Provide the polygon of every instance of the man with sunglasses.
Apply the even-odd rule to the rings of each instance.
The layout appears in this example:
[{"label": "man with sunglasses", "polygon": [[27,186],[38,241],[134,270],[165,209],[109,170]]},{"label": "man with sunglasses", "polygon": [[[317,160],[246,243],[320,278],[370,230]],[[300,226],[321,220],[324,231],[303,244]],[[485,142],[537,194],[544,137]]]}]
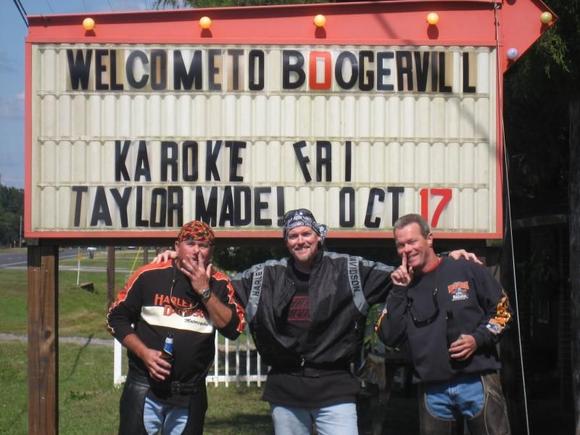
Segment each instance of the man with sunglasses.
[{"label": "man with sunglasses", "polygon": [[422,435],[449,435],[462,432],[463,419],[467,422],[470,433],[476,435],[509,434],[510,430],[505,402],[498,374],[500,363],[495,345],[512,319],[508,299],[502,288],[485,267],[465,260],[454,261],[436,256],[433,246],[433,236],[428,225],[420,215],[410,214],[398,219],[393,226],[397,251],[402,259],[402,265],[390,275],[394,286],[387,298],[385,307],[377,324],[378,335],[387,346],[396,346],[407,340],[414,369],[414,381],[419,384],[420,431]]},{"label": "man with sunglasses", "polygon": [[[128,349],[129,369],[120,403],[120,434],[202,434],[207,402],[205,379],[213,358],[215,327],[226,337],[234,340],[245,328],[244,311],[227,276],[213,269],[211,263],[215,236],[212,229],[202,221],[192,221],[182,226],[175,242],[176,258],[144,266],[131,276],[108,313],[107,321],[110,332]],[[173,349],[164,349],[164,342],[169,336],[173,340]]]},{"label": "man with sunglasses", "polygon": [[[305,208],[286,212],[283,221],[283,238],[291,257],[280,260],[271,260],[253,267],[231,279],[246,308],[246,317],[257,348],[264,362],[271,367],[262,397],[270,403],[276,435],[309,435],[314,427],[319,435],[357,435],[357,425],[356,399],[361,384],[353,374],[353,366],[359,355],[368,310],[371,305],[384,302],[391,285],[390,277],[393,267],[349,255],[324,251],[322,247],[327,233],[327,226],[317,223],[311,212]],[[453,256],[461,256],[466,251],[457,251]]]}]

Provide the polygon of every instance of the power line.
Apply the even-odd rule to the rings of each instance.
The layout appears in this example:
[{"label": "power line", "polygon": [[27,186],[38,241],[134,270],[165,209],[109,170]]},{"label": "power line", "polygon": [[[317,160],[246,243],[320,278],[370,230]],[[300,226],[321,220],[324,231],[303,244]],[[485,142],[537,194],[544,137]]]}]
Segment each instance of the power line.
[{"label": "power line", "polygon": [[20,0],[13,0],[13,2],[17,9],[27,28],[28,27],[29,27],[28,19],[27,18],[27,14]]},{"label": "power line", "polygon": [[49,0],[46,0],[47,5],[52,13],[56,12],[54,10],[54,9],[51,4]]}]

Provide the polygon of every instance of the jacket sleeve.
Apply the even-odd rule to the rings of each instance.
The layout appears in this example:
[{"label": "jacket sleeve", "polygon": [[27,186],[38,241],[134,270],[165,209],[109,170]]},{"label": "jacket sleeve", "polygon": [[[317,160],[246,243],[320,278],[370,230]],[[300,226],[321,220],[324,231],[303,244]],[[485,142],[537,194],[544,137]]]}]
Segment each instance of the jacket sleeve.
[{"label": "jacket sleeve", "polygon": [[406,321],[407,299],[407,287],[393,286],[386,300],[385,306],[376,324],[375,329],[381,341],[386,345],[392,347],[397,346],[406,340]]},{"label": "jacket sleeve", "polygon": [[482,320],[476,329],[472,334],[476,341],[478,347],[491,346],[497,343],[512,320],[512,313],[508,298],[505,292],[497,281],[485,267],[474,264],[469,264],[472,269],[476,288],[477,299],[484,313]]},{"label": "jacket sleeve", "polygon": [[359,257],[360,259],[359,267],[363,288],[363,292],[366,300],[369,306],[379,303],[383,304],[392,286],[390,275],[393,272],[394,268],[383,263],[370,261]]},{"label": "jacket sleeve", "polygon": [[212,275],[216,283],[214,292],[227,307],[231,310],[232,314],[231,319],[225,327],[219,329],[220,333],[227,338],[234,340],[244,331],[246,323],[245,318],[245,311],[239,297],[236,293],[229,277],[223,273],[219,272]]},{"label": "jacket sleeve", "polygon": [[135,332],[133,325],[139,321],[142,307],[142,272],[139,270],[129,278],[124,287],[119,293],[115,301],[110,307],[107,316],[107,327],[110,333],[120,342],[128,335]]},{"label": "jacket sleeve", "polygon": [[242,272],[238,273],[232,277],[232,283],[236,293],[243,306],[246,307],[248,302],[253,276],[253,269],[255,268],[251,268]]}]

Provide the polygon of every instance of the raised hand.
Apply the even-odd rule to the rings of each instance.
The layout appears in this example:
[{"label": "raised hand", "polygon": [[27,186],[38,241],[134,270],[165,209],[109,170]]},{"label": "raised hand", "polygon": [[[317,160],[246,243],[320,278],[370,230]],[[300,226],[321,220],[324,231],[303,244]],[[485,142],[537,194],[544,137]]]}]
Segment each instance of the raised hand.
[{"label": "raised hand", "polygon": [[393,284],[406,287],[410,284],[413,278],[413,269],[410,267],[408,267],[407,255],[403,253],[402,258],[402,262],[401,266],[394,271],[391,275],[391,279]]},{"label": "raised hand", "polygon": [[187,257],[179,262],[179,267],[182,273],[188,277],[193,288],[196,293],[199,294],[205,289],[209,287],[209,282],[212,271],[212,264],[205,265],[206,259],[205,255],[201,251],[194,257]]}]

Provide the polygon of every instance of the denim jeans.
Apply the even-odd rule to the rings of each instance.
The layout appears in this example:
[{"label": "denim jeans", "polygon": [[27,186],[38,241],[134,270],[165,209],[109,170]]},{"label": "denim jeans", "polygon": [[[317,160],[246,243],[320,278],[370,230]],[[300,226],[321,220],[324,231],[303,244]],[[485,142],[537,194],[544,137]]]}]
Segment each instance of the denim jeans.
[{"label": "denim jeans", "polygon": [[271,407],[275,433],[277,435],[311,435],[313,426],[315,426],[318,435],[358,435],[356,407],[355,403],[343,403],[319,408],[311,409],[305,408],[281,406],[272,404]]},{"label": "denim jeans", "polygon": [[472,418],[479,414],[484,406],[484,394],[482,382],[479,376],[475,375],[466,377],[444,383],[430,384],[424,386],[425,398],[425,404],[429,412],[434,416],[443,420],[455,420],[464,417]]},{"label": "denim jeans", "polygon": [[181,435],[183,432],[188,420],[189,410],[187,407],[178,407],[161,403],[146,396],[143,413],[143,421],[148,435],[154,435],[160,433],[164,435]]},{"label": "denim jeans", "polygon": [[450,435],[462,433],[464,419],[471,435],[510,435],[510,429],[507,414],[507,409],[498,374],[494,373],[463,377],[452,381],[434,384],[421,385],[419,389],[419,403],[420,429],[421,435]]}]

